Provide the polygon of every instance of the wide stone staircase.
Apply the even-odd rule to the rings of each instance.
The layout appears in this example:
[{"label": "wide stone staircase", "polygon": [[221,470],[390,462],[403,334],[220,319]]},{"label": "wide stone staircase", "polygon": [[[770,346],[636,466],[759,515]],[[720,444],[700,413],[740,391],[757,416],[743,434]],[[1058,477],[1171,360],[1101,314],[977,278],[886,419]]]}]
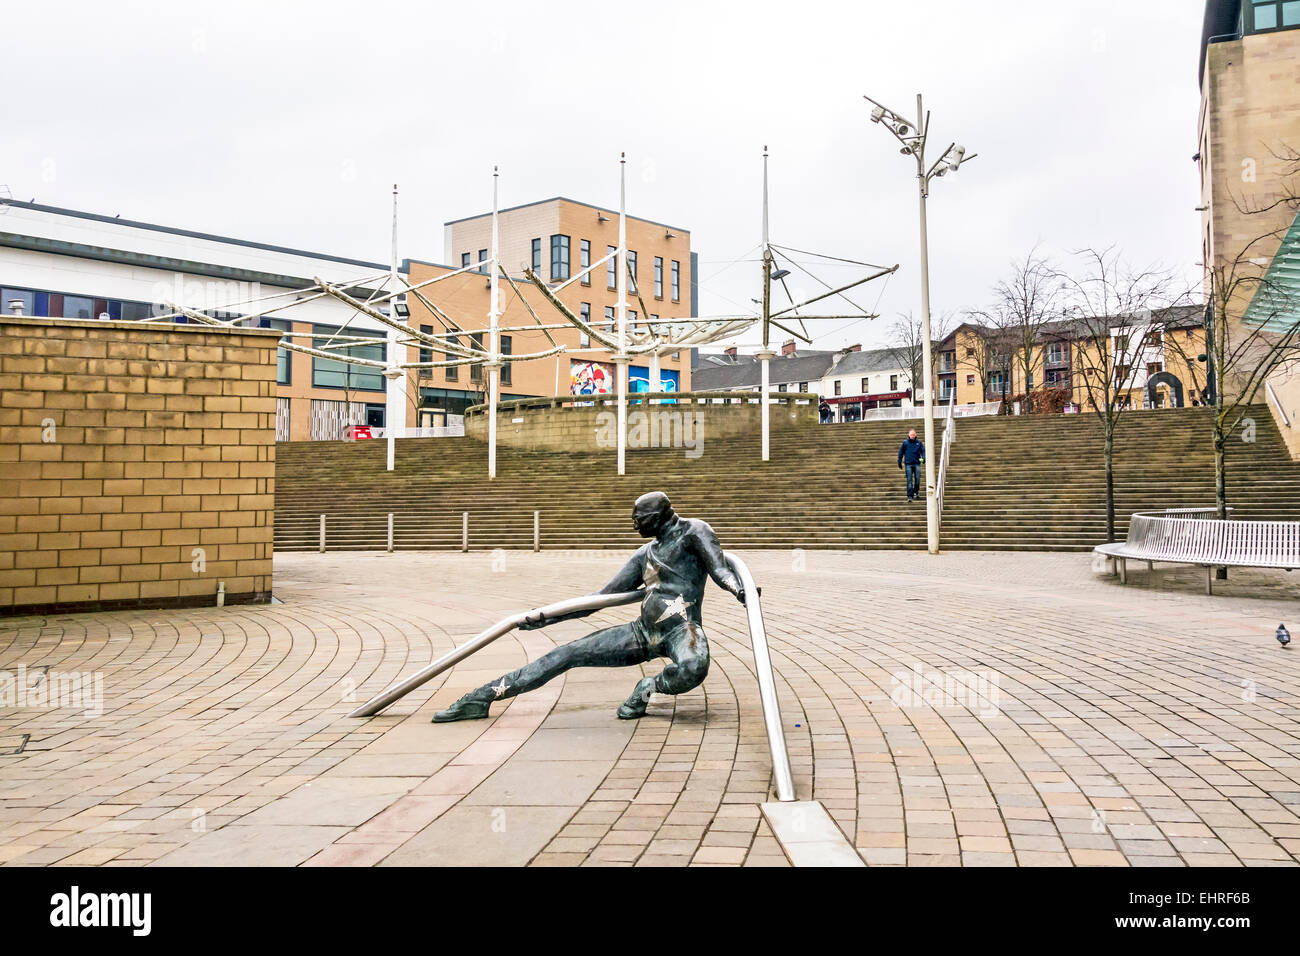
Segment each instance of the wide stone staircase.
[{"label": "wide stone staircase", "polygon": [[[771,462],[760,462],[758,437],[705,439],[701,457],[689,458],[683,449],[628,450],[626,476],[617,477],[614,452],[556,454],[498,447],[498,478],[488,480],[486,445],[471,438],[398,440],[395,471],[385,471],[386,441],[279,443],[277,449],[275,548],[284,551],[317,549],[321,514],[326,515],[326,543],[330,551],[385,549],[388,515],[393,514],[395,548],[448,551],[462,545],[462,514],[468,513],[470,549],[532,548],[534,512],[539,512],[542,549],[632,549],[642,542],[630,524],[631,503],[643,491],[665,490],[681,513],[709,520],[727,548],[924,548],[924,504],[907,504],[896,450],[907,429],[918,420],[774,429]],[[1104,539],[1104,476],[1099,428],[1094,415],[959,419],[952,452],[943,523],[943,547],[969,549],[1085,549]],[[1207,408],[1125,413],[1117,443],[1117,513],[1122,531],[1131,510],[1212,504],[1214,483]],[[1266,408],[1254,409],[1255,442],[1231,441],[1229,452],[1229,495],[1239,517],[1300,518],[1300,466],[1291,463]]]}]

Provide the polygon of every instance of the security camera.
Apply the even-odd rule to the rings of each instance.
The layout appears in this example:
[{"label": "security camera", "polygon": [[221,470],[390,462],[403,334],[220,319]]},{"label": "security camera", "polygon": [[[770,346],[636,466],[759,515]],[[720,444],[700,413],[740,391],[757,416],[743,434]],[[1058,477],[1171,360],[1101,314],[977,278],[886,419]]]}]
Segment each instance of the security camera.
[{"label": "security camera", "polygon": [[872,111],[871,120],[874,123],[880,123],[886,112],[884,108],[878,106]]},{"label": "security camera", "polygon": [[909,126],[905,123],[899,123],[895,130],[896,133],[900,136],[906,136],[909,134],[910,130]]},{"label": "security camera", "polygon": [[964,146],[957,145],[951,151],[951,167],[955,170],[959,167],[964,157],[966,151]]}]

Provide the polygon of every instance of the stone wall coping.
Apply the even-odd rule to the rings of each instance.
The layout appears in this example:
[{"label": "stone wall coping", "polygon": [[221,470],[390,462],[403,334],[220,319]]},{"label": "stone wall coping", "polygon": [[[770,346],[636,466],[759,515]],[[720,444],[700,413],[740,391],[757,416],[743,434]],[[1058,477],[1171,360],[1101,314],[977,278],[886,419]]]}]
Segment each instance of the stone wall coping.
[{"label": "stone wall coping", "polygon": [[279,339],[284,335],[280,330],[237,326],[212,326],[195,323],[151,323],[116,320],[82,319],[6,314],[0,314],[0,325],[111,329],[142,331],[246,335]]},{"label": "stone wall coping", "polygon": [[[712,403],[716,400],[742,400],[736,403],[758,403],[759,391],[749,391],[640,392],[627,394],[628,406],[643,404],[652,401],[670,401],[681,404]],[[498,403],[498,412],[561,408],[566,406],[584,409],[594,405],[611,407],[617,405],[617,397],[612,394],[592,395],[561,395],[545,397],[504,400]],[[782,392],[769,392],[769,399],[785,405],[804,401],[817,402],[820,396],[812,393]],[[467,408],[464,413],[466,417],[486,414],[487,404],[479,404]]]}]

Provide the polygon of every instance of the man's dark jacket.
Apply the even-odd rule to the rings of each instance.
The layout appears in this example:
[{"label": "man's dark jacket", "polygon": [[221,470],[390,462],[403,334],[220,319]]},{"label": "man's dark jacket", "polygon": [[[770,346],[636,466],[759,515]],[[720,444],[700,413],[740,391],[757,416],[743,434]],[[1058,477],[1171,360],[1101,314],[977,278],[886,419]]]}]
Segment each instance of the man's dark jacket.
[{"label": "man's dark jacket", "polygon": [[898,460],[900,467],[904,464],[912,465],[921,463],[924,459],[925,451],[923,442],[918,438],[914,439],[909,436],[900,446]]}]

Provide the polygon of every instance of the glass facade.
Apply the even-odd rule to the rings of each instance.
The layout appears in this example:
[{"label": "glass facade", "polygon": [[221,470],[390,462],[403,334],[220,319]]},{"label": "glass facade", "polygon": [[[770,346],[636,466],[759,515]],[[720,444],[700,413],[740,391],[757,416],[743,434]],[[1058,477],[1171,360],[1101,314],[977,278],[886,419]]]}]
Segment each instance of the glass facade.
[{"label": "glass facade", "polygon": [[[385,391],[385,382],[380,369],[354,365],[340,361],[312,356],[312,385],[317,387],[372,391]],[[385,361],[386,345],[359,345],[335,351],[357,358]],[[332,334],[339,332],[339,327],[316,325],[313,329],[313,348],[321,349],[328,343]]]},{"label": "glass facade", "polygon": [[551,265],[550,269],[552,281],[568,280],[570,273],[570,237],[566,235],[552,235],[550,239]]}]

